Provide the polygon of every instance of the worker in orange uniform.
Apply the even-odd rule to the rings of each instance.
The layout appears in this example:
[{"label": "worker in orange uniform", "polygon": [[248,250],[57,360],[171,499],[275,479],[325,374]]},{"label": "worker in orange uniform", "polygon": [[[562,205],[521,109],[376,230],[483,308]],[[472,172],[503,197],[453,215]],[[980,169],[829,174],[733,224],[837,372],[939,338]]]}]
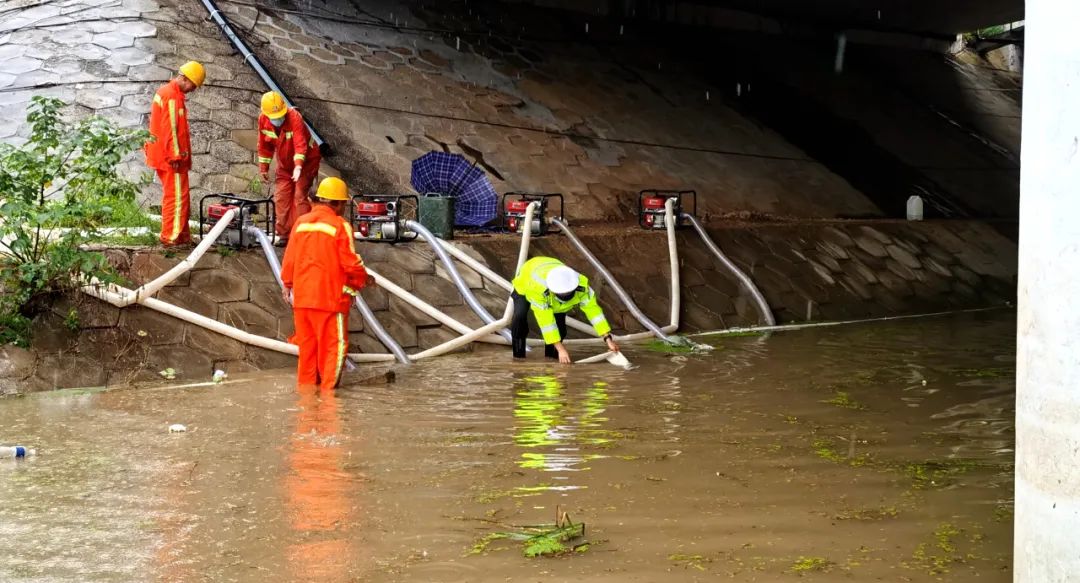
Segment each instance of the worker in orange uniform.
[{"label": "worker in orange uniform", "polygon": [[298,218],[312,210],[308,200],[308,194],[319,170],[321,155],[299,111],[288,106],[281,94],[272,91],[264,94],[261,101],[261,114],[258,121],[258,156],[261,174],[264,181],[269,181],[269,166],[276,152],[277,158],[274,198],[276,217],[275,231],[278,237],[277,246],[285,246],[294,224]]},{"label": "worker in orange uniform", "polygon": [[353,233],[349,225],[341,216],[348,200],[346,184],[340,178],[330,177],[320,182],[312,211],[298,218],[290,236],[283,260],[281,272],[284,299],[293,305],[295,334],[289,341],[299,346],[298,379],[299,384],[318,384],[323,390],[332,389],[338,384],[348,345],[347,315],[354,298],[369,279],[362,260],[355,251]]},{"label": "worker in orange uniform", "polygon": [[146,164],[155,171],[163,186],[162,207],[162,225],[159,240],[166,246],[190,243],[191,238],[189,226],[190,198],[188,182],[188,173],[191,167],[191,151],[187,109],[185,103],[185,94],[189,93],[202,85],[205,79],[205,69],[199,62],[191,61],[181,66],[176,77],[158,89],[153,98],[150,117],[150,131],[153,139],[145,145]]}]

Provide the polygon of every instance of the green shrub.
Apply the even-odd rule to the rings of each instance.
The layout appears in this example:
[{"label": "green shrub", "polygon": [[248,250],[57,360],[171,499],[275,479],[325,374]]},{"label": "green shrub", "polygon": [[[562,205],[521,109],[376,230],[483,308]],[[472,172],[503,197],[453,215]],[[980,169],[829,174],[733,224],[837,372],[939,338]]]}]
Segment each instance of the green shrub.
[{"label": "green shrub", "polygon": [[104,282],[117,281],[116,276],[101,254],[83,249],[83,245],[100,238],[100,228],[109,224],[118,207],[131,208],[141,183],[123,178],[117,172],[117,166],[125,156],[139,149],[149,137],[146,131],[122,129],[101,117],[91,117],[78,121],[66,121],[61,114],[64,103],[57,99],[38,96],[31,99],[26,118],[32,130],[29,140],[23,145],[0,144],[0,344],[13,343],[26,346],[30,339],[30,323],[33,317],[47,306],[52,296],[75,289],[83,278],[95,277]]}]

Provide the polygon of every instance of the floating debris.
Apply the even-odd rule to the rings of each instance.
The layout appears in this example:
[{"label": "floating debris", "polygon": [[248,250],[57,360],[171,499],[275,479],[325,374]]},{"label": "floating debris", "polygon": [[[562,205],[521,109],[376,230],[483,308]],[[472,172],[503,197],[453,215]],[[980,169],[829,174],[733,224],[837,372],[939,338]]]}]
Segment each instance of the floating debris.
[{"label": "floating debris", "polygon": [[586,552],[590,545],[585,539],[585,523],[573,523],[568,514],[556,506],[556,523],[515,527],[515,531],[505,531],[488,534],[475,543],[469,554],[481,554],[487,551],[492,543],[499,540],[521,541],[523,556],[531,558],[541,556],[555,556],[575,552]]}]

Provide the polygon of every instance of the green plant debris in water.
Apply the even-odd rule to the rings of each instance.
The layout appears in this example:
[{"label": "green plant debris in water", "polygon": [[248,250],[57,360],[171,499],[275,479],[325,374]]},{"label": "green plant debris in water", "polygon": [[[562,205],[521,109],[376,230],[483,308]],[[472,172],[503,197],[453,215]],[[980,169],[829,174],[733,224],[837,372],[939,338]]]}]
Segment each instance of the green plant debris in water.
[{"label": "green plant debris in water", "polygon": [[794,573],[819,572],[828,571],[834,563],[823,557],[804,557],[800,556],[791,566],[790,571]]},{"label": "green plant debris in water", "polygon": [[574,552],[588,552],[589,544],[585,539],[585,523],[573,523],[568,514],[557,509],[558,520],[552,524],[516,527],[518,530],[491,533],[478,540],[469,552],[470,556],[487,552],[493,543],[500,540],[508,540],[521,542],[522,552],[525,557],[554,556]]},{"label": "green plant debris in water", "polygon": [[1010,504],[998,504],[994,510],[994,520],[997,522],[1004,522],[1012,519],[1013,513],[1014,513],[1013,508]]},{"label": "green plant debris in water", "polygon": [[899,510],[893,506],[879,508],[855,510],[838,512],[834,517],[837,520],[852,520],[871,521],[895,518],[899,515]]},{"label": "green plant debris in water", "polygon": [[676,344],[672,344],[659,339],[654,339],[647,343],[646,347],[650,350],[657,352],[679,354],[686,354],[695,352],[693,345]]},{"label": "green plant debris in water", "polygon": [[721,336],[726,338],[753,337],[765,335],[763,331],[745,330],[739,330],[737,331],[719,331],[703,335],[707,337],[716,336]]},{"label": "green plant debris in water", "polygon": [[686,568],[693,568],[702,571],[706,570],[705,564],[713,561],[701,555],[693,555],[676,553],[669,555],[668,560],[671,561],[677,565]]},{"label": "green plant debris in water", "polygon": [[986,368],[972,368],[960,369],[955,372],[959,375],[965,377],[980,378],[1004,378],[1014,376],[1015,372],[1012,368],[1004,367],[990,367]]},{"label": "green plant debris in water", "polygon": [[[947,573],[951,564],[962,562],[968,559],[979,558],[973,553],[960,553],[957,544],[957,538],[962,534],[961,530],[951,523],[942,523],[933,531],[933,543],[920,543],[911,555],[916,566],[927,570],[930,575],[937,575]],[[981,537],[972,540],[973,545],[982,541]]]},{"label": "green plant debris in water", "polygon": [[836,449],[835,444],[831,439],[823,438],[816,438],[812,443],[812,447],[816,455],[821,458],[836,463],[845,463],[854,467],[858,467],[868,464],[869,458],[866,454],[862,454],[851,456],[841,453]]},{"label": "green plant debris in water", "polygon": [[823,403],[833,405],[842,408],[857,410],[864,410],[865,406],[850,397],[849,393],[842,391],[836,391],[833,397],[827,400],[820,401]]},{"label": "green plant debris in water", "polygon": [[907,463],[902,466],[902,472],[911,479],[913,488],[922,490],[923,489],[942,488],[952,483],[956,477],[967,473],[981,466],[979,462],[967,459],[917,462]]}]

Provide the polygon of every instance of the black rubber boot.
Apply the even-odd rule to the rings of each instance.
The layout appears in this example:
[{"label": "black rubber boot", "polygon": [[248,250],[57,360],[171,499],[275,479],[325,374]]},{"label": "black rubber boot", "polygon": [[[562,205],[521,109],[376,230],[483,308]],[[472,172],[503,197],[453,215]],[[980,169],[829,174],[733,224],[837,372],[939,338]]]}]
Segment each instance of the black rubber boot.
[{"label": "black rubber boot", "polygon": [[522,359],[526,358],[526,338],[513,338],[512,343],[513,357]]},{"label": "black rubber boot", "polygon": [[545,349],[544,353],[546,358],[553,359],[558,359],[559,357],[557,350],[553,344],[545,345]]}]

